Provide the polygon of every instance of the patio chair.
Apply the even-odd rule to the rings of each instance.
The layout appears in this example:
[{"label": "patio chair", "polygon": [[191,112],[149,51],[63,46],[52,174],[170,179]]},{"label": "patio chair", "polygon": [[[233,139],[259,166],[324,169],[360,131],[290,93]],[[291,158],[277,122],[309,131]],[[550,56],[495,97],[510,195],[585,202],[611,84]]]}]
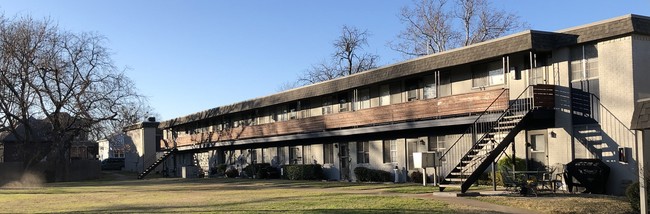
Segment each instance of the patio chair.
[{"label": "patio chair", "polygon": [[522,185],[519,183],[514,179],[513,180],[512,173],[505,167],[501,167],[499,170],[502,180],[506,189],[506,191],[515,192],[519,192],[519,189]]},{"label": "patio chair", "polygon": [[556,181],[554,176],[553,176],[556,169],[555,167],[544,167],[544,168],[540,170],[542,172],[540,176],[538,181],[541,186],[541,190],[546,190],[555,191],[554,187],[555,183],[554,182]]}]

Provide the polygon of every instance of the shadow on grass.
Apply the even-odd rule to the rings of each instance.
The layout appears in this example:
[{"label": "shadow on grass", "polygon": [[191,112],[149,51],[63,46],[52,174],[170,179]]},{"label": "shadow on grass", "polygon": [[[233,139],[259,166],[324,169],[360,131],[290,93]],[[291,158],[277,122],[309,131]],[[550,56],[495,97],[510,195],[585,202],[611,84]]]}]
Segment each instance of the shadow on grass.
[{"label": "shadow on grass", "polygon": [[[329,193],[320,195],[309,195],[270,197],[236,202],[229,202],[222,204],[198,205],[175,205],[171,203],[152,206],[124,205],[112,206],[85,210],[83,211],[92,213],[107,212],[113,213],[118,212],[171,213],[204,212],[255,213],[275,213],[280,212],[287,213],[398,213],[450,213],[454,212],[467,213],[481,213],[468,210],[455,211],[448,209],[444,204],[432,204],[432,206],[421,206],[412,208],[394,207],[400,205],[399,197],[371,196],[352,194]],[[370,204],[370,206],[386,206],[379,208],[354,208],[360,203]],[[393,204],[372,204],[373,200],[381,200],[390,202],[394,201]],[[321,206],[335,206],[331,208],[324,208]]]}]

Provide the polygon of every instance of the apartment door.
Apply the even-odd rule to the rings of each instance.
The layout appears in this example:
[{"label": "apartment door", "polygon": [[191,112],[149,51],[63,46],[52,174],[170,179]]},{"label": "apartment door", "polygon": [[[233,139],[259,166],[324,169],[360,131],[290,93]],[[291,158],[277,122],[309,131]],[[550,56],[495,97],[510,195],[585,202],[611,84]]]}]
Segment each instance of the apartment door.
[{"label": "apartment door", "polygon": [[340,176],[341,180],[350,180],[349,160],[349,147],[348,143],[339,143],[339,154],[340,162],[339,160],[340,166]]},{"label": "apartment door", "polygon": [[[548,166],[547,142],[546,135],[544,134],[530,134],[529,137],[530,148],[528,150],[529,154],[529,158],[535,163],[535,162],[540,163],[545,166]],[[535,164],[533,164],[529,163],[529,167],[542,167]],[[538,170],[533,168],[529,170]]]},{"label": "apartment door", "polygon": [[413,158],[413,153],[418,152],[419,152],[418,145],[419,139],[417,138],[410,138],[405,140],[408,142],[406,143],[407,147],[406,151],[407,151],[408,162],[407,169],[409,170],[413,170],[414,161]]}]

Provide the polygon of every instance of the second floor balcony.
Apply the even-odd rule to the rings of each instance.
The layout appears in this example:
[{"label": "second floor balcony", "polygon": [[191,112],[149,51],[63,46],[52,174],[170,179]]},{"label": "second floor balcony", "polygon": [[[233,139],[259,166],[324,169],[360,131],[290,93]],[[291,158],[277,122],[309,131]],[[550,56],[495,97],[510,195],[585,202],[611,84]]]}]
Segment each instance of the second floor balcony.
[{"label": "second floor balcony", "polygon": [[[258,125],[241,126],[220,131],[181,135],[176,140],[176,145],[180,147],[205,143],[219,142],[297,134],[319,132],[344,129],[392,124],[414,121],[432,120],[455,117],[461,117],[482,114],[489,106],[491,111],[499,111],[507,109],[509,100],[508,89],[495,89],[424,100],[417,100],[401,103],[358,110],[284,121]],[[174,146],[170,139],[164,139],[161,143],[161,148]]]}]

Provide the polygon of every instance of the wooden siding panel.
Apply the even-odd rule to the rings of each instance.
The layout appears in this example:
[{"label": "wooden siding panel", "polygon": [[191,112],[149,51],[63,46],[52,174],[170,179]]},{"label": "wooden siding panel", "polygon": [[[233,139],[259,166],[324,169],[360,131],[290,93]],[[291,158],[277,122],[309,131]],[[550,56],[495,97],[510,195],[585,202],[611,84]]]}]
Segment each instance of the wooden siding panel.
[{"label": "wooden siding panel", "polygon": [[413,101],[352,111],[291,120],[266,124],[248,126],[233,128],[227,131],[221,131],[195,134],[177,138],[177,145],[181,146],[212,142],[275,136],[282,135],[304,133],[355,127],[428,119],[433,119],[443,117],[479,114],[493,103],[497,103],[500,109],[505,110],[509,99],[506,93],[499,97],[505,89],[496,89],[432,99]]}]

